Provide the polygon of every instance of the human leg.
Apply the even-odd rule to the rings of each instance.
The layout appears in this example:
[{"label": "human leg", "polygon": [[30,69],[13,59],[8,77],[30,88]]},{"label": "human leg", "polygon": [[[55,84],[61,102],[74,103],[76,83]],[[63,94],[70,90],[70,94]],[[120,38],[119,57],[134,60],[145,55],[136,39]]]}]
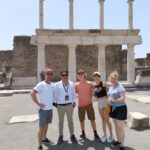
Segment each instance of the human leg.
[{"label": "human leg", "polygon": [[103,130],[104,135],[106,135],[106,122],[104,114],[104,109],[103,108],[99,108],[99,113],[101,117]]},{"label": "human leg", "polygon": [[96,125],[95,120],[95,114],[94,109],[92,104],[91,104],[86,107],[86,108],[88,119],[90,120],[92,129],[93,129],[94,136],[95,140],[100,139],[97,133]]},{"label": "human leg", "polygon": [[38,133],[38,142],[39,146],[42,146],[42,141],[44,128],[42,127],[40,127]]},{"label": "human leg", "polygon": [[82,135],[81,133],[80,138],[85,139],[86,137],[85,130],[85,126],[84,122],[85,118],[85,113],[86,107],[78,107],[78,113],[80,124],[81,131]]},{"label": "human leg", "polygon": [[63,128],[64,120],[65,110],[64,106],[58,106],[57,108],[58,112],[59,122],[59,135],[63,136]]},{"label": "human leg", "polygon": [[74,133],[73,119],[73,106],[72,105],[68,105],[67,107],[66,105],[66,113],[68,122],[69,132],[70,130],[70,135],[73,135]]},{"label": "human leg", "polygon": [[124,120],[117,120],[117,132],[118,138],[121,144],[121,146],[124,146],[125,134],[125,124]]}]

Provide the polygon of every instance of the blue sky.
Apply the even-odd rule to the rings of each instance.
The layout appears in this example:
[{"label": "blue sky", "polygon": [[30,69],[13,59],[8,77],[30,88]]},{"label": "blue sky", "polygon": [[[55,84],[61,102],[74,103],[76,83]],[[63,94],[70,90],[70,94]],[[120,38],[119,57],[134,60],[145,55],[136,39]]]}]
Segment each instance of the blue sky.
[{"label": "blue sky", "polygon": [[[16,35],[31,35],[35,34],[35,29],[38,28],[38,24],[39,22],[38,17],[39,0],[0,0],[0,50],[6,50],[13,49],[13,37]],[[140,35],[142,35],[143,41],[142,45],[137,45],[135,48],[135,57],[137,58],[146,56],[146,53],[150,53],[150,14],[150,0],[134,0],[134,29],[141,29]],[[99,29],[99,7],[98,0],[74,0],[74,27],[77,29]],[[69,17],[68,10],[69,6],[68,0],[45,0],[44,5],[45,8],[44,13],[45,13],[44,20],[45,28],[58,29],[67,29],[69,22]],[[128,29],[128,7],[127,0],[105,0],[105,29]]]}]

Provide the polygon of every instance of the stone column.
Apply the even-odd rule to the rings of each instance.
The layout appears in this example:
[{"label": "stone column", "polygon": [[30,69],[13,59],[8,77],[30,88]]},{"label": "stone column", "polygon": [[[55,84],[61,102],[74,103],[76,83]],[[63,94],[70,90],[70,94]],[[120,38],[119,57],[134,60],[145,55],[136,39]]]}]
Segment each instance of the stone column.
[{"label": "stone column", "polygon": [[99,25],[101,30],[104,29],[104,1],[106,0],[99,0],[100,6],[100,18]]},{"label": "stone column", "polygon": [[69,0],[69,29],[72,30],[74,29],[74,5],[73,7],[74,0]]},{"label": "stone column", "polygon": [[128,3],[128,27],[129,29],[133,29],[133,1],[135,0],[129,0],[127,1]]},{"label": "stone column", "polygon": [[69,72],[69,80],[73,81],[74,83],[76,80],[76,45],[74,44],[70,44],[68,45],[69,51],[68,66],[69,70],[68,68]]},{"label": "stone column", "polygon": [[39,28],[42,29],[44,28],[44,8],[43,4],[44,0],[39,0]]},{"label": "stone column", "polygon": [[135,57],[134,50],[134,45],[132,44],[128,44],[128,46],[127,50],[128,48],[127,53],[127,80],[129,84],[134,84],[135,78],[135,64],[134,55]]},{"label": "stone column", "polygon": [[100,72],[102,81],[105,81],[106,79],[106,69],[105,56],[105,49],[106,45],[98,45],[98,71]]},{"label": "stone column", "polygon": [[40,75],[41,71],[45,70],[45,45],[43,44],[39,44],[38,47],[38,56],[37,60],[38,58],[37,65],[37,74],[38,82],[41,81]]}]

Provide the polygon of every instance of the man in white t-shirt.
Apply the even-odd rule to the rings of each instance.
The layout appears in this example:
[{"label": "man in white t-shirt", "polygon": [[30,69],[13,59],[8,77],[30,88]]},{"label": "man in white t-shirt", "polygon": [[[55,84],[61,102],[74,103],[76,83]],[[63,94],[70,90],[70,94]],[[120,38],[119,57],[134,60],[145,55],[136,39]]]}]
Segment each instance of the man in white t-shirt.
[{"label": "man in white t-shirt", "polygon": [[[52,118],[53,114],[52,109],[54,97],[53,99],[53,90],[54,88],[53,83],[51,83],[53,72],[53,70],[51,69],[46,69],[44,73],[45,75],[45,80],[40,82],[35,86],[31,92],[31,96],[33,101],[36,103],[39,108],[39,126],[38,139],[39,145],[38,150],[43,150],[42,145],[43,144],[50,144],[50,141],[46,137],[48,128],[48,124],[52,122]],[[37,99],[37,92],[39,97]]]}]

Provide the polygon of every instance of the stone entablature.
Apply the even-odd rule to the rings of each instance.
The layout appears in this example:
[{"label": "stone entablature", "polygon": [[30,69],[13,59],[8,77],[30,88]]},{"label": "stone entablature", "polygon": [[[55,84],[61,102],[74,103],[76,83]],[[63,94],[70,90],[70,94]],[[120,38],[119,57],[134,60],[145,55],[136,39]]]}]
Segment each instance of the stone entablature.
[{"label": "stone entablature", "polygon": [[140,44],[142,43],[142,39],[140,35],[139,34],[139,30],[99,30],[95,29],[87,30],[60,30],[42,29],[37,29],[36,32],[37,36],[33,35],[31,40],[31,44],[37,45],[40,44],[47,44],[45,45],[54,44],[62,44],[66,45],[71,44],[86,45],[93,44],[91,45],[98,44],[114,45],[117,44]]}]

